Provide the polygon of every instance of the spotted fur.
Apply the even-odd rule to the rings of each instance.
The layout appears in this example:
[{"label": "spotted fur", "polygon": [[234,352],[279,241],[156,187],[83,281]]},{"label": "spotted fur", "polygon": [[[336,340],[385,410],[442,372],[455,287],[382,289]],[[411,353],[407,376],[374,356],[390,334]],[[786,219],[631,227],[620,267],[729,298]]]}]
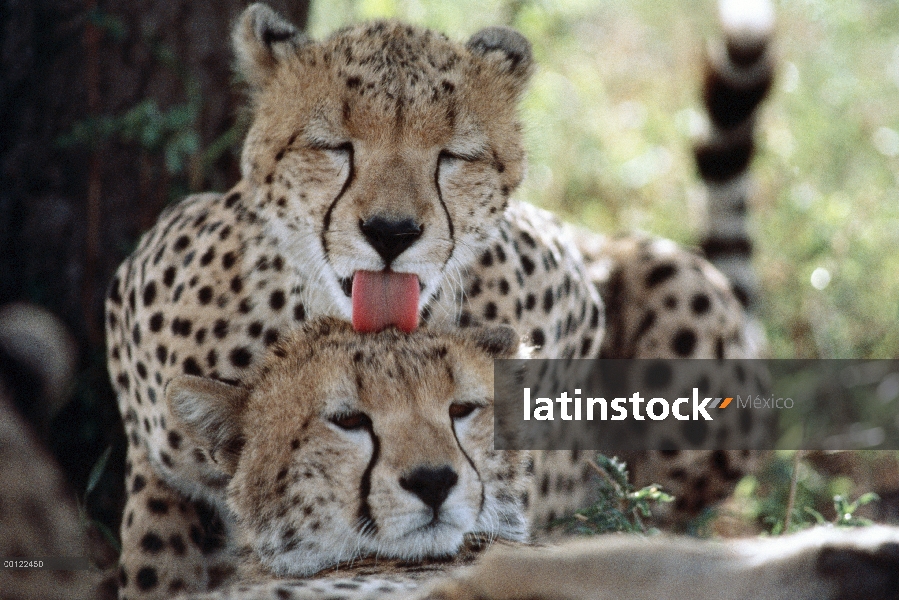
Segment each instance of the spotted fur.
[{"label": "spotted fur", "polygon": [[[309,39],[264,5],[247,8],[233,32],[238,67],[249,88],[253,118],[243,149],[241,182],[225,194],[195,194],[166,210],[111,282],[106,304],[108,363],[128,438],[128,497],[122,529],[122,593],[130,598],[160,598],[173,591],[210,589],[229,577],[235,565],[226,542],[231,526],[224,494],[229,481],[207,450],[187,438],[163,402],[164,386],[176,376],[191,375],[237,384],[257,367],[264,352],[312,317],[350,318],[350,284],[354,271],[390,269],[417,274],[421,284],[420,313],[423,326],[434,331],[452,331],[482,324],[507,324],[530,341],[537,357],[656,356],[744,356],[743,316],[728,283],[701,258],[665,242],[613,239],[575,232],[548,213],[511,198],[526,168],[516,107],[533,67],[529,43],[508,28],[487,28],[462,45],[431,31],[391,21],[365,24],[339,31],[320,43]],[[541,483],[529,494],[531,515],[537,523],[583,504],[589,496],[584,463],[567,455],[548,455],[536,463]],[[415,223],[418,238],[398,255],[384,257],[366,238],[363,225],[374,219]],[[721,495],[725,486],[690,487],[695,477],[676,485],[692,506],[703,506]],[[163,544],[143,542],[154,527],[164,531]],[[749,463],[737,454],[728,462],[730,475]],[[695,297],[708,298],[708,310],[691,310]],[[670,456],[649,459],[663,469]]]},{"label": "spotted fur", "polygon": [[[641,539],[618,536],[582,540],[556,548],[528,548],[519,543],[496,540],[488,550],[489,536],[470,535],[451,560],[432,559],[413,562],[400,559],[366,558],[301,579],[276,577],[250,556],[257,581],[247,578],[210,593],[178,595],[187,585],[168,585],[167,597],[183,600],[321,600],[404,599],[461,600],[471,598],[658,598],[662,597],[869,600],[893,600],[899,587],[899,530],[875,527],[861,530],[818,529],[797,535],[724,544],[672,538]],[[326,331],[314,325],[274,349],[267,365],[255,370],[255,391],[284,396],[286,383],[301,390],[319,368],[331,376],[310,385],[323,391],[342,377],[350,389],[357,383],[345,381],[349,372],[361,374],[359,390],[379,395],[384,384],[394,393],[400,368],[405,369],[401,380],[419,390],[418,400],[444,400],[414,413],[419,416],[442,414],[445,431],[455,400],[467,400],[466,390],[483,403],[491,356],[509,356],[516,338],[507,328],[437,336],[422,329],[411,339],[386,332],[359,342],[341,323]],[[89,550],[77,512],[62,484],[61,474],[14,407],[28,403],[26,397],[8,401],[22,390],[10,385],[5,368],[0,380],[0,543],[4,557],[85,556]],[[234,509],[247,512],[251,540],[258,514],[272,513],[268,528],[285,527],[298,514],[301,522],[306,509],[294,504],[280,515],[284,496],[276,487],[290,481],[291,494],[305,492],[290,474],[323,449],[293,447],[292,429],[311,431],[315,424],[282,420],[272,424],[270,440],[258,422],[244,421],[245,444],[219,444],[221,466],[228,451],[244,455],[258,449],[261,455],[239,460],[235,473],[259,474],[259,483],[234,478],[229,493],[237,500],[251,483],[251,505]],[[20,571],[0,569],[3,598],[111,598],[115,592],[113,583],[97,571]],[[483,489],[520,517],[524,516],[514,498],[521,495],[528,472],[510,454],[490,453],[489,446],[473,461],[485,475]],[[161,529],[172,522],[160,518],[140,541],[148,555],[169,549],[185,557],[203,544],[203,532],[191,528],[189,540]],[[484,439],[463,431],[464,425],[490,430],[476,414],[455,414],[461,446],[478,455],[468,442],[483,444]],[[197,378],[185,376],[172,382],[171,395],[185,399],[188,407],[197,406]],[[397,405],[372,417],[373,431],[389,416],[409,417],[406,397],[393,393]],[[158,573],[150,566],[133,574],[137,587],[158,587]],[[143,498],[159,514],[172,510],[185,516],[188,506],[169,506],[160,498]],[[252,413],[253,396],[248,388],[231,388],[226,395],[249,397],[245,409]],[[347,476],[325,480],[319,492],[346,485]],[[134,477],[138,496],[153,484]],[[40,382],[57,366],[45,363],[37,377]],[[302,335],[322,336],[321,343],[308,345]],[[498,528],[492,534],[517,536],[517,532]],[[282,408],[297,415],[297,403],[289,402]],[[270,420],[271,413],[257,409],[255,416]],[[235,424],[233,419],[218,422],[227,429]],[[219,412],[222,404],[212,403],[205,406]],[[319,402],[324,398],[306,395],[304,399]],[[331,427],[332,440],[343,430]],[[211,382],[218,392],[227,384]],[[448,386],[451,372],[457,384]]]},{"label": "spotted fur", "polygon": [[181,376],[169,382],[166,399],[175,418],[191,439],[209,452],[215,463],[229,478],[227,505],[236,521],[244,560],[254,559],[257,572],[280,576],[305,576],[369,555],[413,561],[456,555],[469,533],[523,542],[528,538],[523,497],[527,490],[526,451],[493,451],[493,359],[517,356],[518,338],[510,327],[440,335],[425,329],[408,336],[393,330],[361,336],[346,322],[330,319],[311,323],[279,343],[243,385],[237,387],[196,376]]},{"label": "spotted fur", "polygon": [[[167,387],[167,401],[188,433],[208,449],[223,470],[233,476],[227,492],[241,544],[238,582],[206,598],[431,598],[436,600],[540,598],[893,598],[899,582],[899,531],[886,527],[846,533],[822,528],[787,538],[721,543],[673,538],[610,537],[569,542],[559,547],[528,548],[523,498],[529,487],[528,451],[493,452],[493,359],[519,356],[517,337],[510,328],[463,330],[455,334],[436,334],[426,330],[403,336],[394,330],[360,336],[344,321],[315,321],[277,345],[243,386],[237,387],[192,376],[177,377]],[[409,483],[425,470],[429,477]]]}]

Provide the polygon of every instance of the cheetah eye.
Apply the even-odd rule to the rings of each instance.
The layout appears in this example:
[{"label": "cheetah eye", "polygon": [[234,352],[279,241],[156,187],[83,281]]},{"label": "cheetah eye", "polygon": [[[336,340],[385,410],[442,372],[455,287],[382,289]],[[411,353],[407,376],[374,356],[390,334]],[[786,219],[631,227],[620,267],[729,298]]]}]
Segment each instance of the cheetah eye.
[{"label": "cheetah eye", "polygon": [[353,154],[353,146],[351,142],[345,142],[337,144],[320,140],[315,140],[310,145],[312,149],[323,151],[342,153],[349,155]]},{"label": "cheetah eye", "polygon": [[330,417],[329,421],[344,430],[357,430],[363,428],[371,427],[371,421],[368,416],[361,412],[347,412]]},{"label": "cheetah eye", "polygon": [[471,403],[454,403],[450,405],[449,412],[451,419],[455,420],[464,418],[473,413],[476,409],[481,407],[479,405]]},{"label": "cheetah eye", "polygon": [[447,150],[444,149],[440,152],[438,157],[440,161],[451,160],[457,160],[465,162],[475,162],[482,157],[478,154],[460,153]]}]

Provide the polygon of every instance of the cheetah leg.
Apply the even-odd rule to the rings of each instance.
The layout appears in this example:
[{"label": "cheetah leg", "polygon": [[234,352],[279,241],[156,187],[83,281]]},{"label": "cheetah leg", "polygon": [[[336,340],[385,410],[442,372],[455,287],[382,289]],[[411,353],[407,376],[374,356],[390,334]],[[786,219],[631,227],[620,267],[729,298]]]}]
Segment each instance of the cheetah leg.
[{"label": "cheetah leg", "polygon": [[448,578],[439,575],[427,580],[414,573],[379,574],[349,578],[320,578],[239,584],[209,594],[181,596],[177,600],[322,600],[337,598],[345,600],[422,600],[613,599],[656,600],[660,598],[802,600],[884,600],[895,598],[899,579],[899,528],[878,526],[859,529],[816,528],[788,536],[720,542],[698,540],[690,538],[609,535],[573,540],[556,547],[514,547],[497,543],[474,566],[457,571]]},{"label": "cheetah leg", "polygon": [[524,598],[611,599],[621,598],[654,600],[659,598],[800,600],[805,599],[894,599],[899,581],[899,528],[872,527],[853,531],[825,528],[818,528],[790,536],[719,543],[685,538],[644,538],[632,536],[604,536],[570,542],[560,547],[538,548],[494,548],[472,569],[436,586],[428,597],[432,600],[507,600]]},{"label": "cheetah leg", "polygon": [[127,498],[121,530],[122,548],[119,573],[120,598],[151,600],[167,598],[180,592],[193,592],[213,589],[227,580],[234,570],[231,558],[225,551],[225,529],[212,509],[203,504],[186,499],[157,476],[149,462],[145,452],[132,446],[129,450],[128,464],[130,468],[126,480]]}]

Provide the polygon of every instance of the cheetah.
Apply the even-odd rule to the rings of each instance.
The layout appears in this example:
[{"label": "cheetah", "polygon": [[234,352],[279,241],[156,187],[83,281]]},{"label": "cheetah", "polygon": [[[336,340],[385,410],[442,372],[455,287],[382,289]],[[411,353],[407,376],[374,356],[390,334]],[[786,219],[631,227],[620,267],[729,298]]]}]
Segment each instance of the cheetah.
[{"label": "cheetah", "polygon": [[97,568],[75,570],[19,568],[9,567],[5,561],[57,558],[87,561],[91,567],[99,556],[92,544],[65,476],[43,443],[47,436],[49,418],[65,404],[74,374],[75,345],[71,335],[59,319],[45,310],[23,303],[0,306],[0,555],[5,563],[0,566],[0,597],[21,600],[66,600],[74,598],[112,599],[117,596],[117,588],[114,576]]},{"label": "cheetah", "polygon": [[468,533],[522,542],[529,538],[524,513],[528,452],[493,450],[493,359],[517,357],[518,337],[510,327],[476,328],[441,334],[428,327],[408,336],[392,328],[378,334],[357,334],[348,322],[328,318],[314,321],[278,342],[261,365],[239,386],[186,374],[170,380],[165,393],[172,417],[191,441],[208,452],[219,469],[230,477],[226,502],[237,523],[239,553],[244,558],[240,579],[253,579],[266,572],[279,576],[307,576],[369,554],[411,561],[456,555]]},{"label": "cheetah", "polygon": [[408,336],[395,329],[360,335],[345,321],[328,318],[313,321],[279,341],[239,387],[190,375],[176,376],[166,388],[166,402],[185,434],[211,455],[217,467],[231,476],[226,500],[236,519],[238,576],[232,586],[192,599],[355,598],[511,599],[516,598],[896,598],[899,588],[899,529],[882,527],[849,532],[820,529],[789,537],[724,544],[690,539],[611,536],[569,542],[557,547],[528,547],[526,513],[530,452],[494,450],[493,359],[528,356],[509,326],[464,329],[442,334],[423,328]]},{"label": "cheetah", "polygon": [[[453,531],[486,529],[491,535],[470,533],[451,560],[434,556],[415,561],[365,556],[307,578],[275,577],[264,566],[271,553],[249,551],[238,559],[248,577],[214,593],[180,596],[181,600],[371,598],[443,599],[533,597],[604,598],[723,597],[895,599],[899,529],[879,528],[851,531],[815,530],[801,535],[726,545],[673,538],[640,539],[613,535],[551,548],[531,548],[502,537],[519,538],[525,517],[522,507],[529,475],[527,454],[492,453],[489,411],[493,357],[515,354],[517,337],[509,328],[469,329],[435,335],[422,328],[410,337],[391,330],[361,338],[344,323],[319,321],[281,341],[241,388],[185,375],[174,379],[168,390],[169,402],[198,410],[185,412],[187,432],[209,441],[233,438],[235,420],[197,421],[198,411],[220,416],[230,409],[250,414],[272,423],[272,412],[259,405],[306,388],[305,400],[339,410],[317,414],[292,401],[284,407],[299,420],[275,420],[271,431],[251,417],[240,421],[245,443],[215,443],[210,449],[221,468],[252,475],[258,466],[262,484],[235,477],[227,495],[237,511],[250,517],[238,528],[250,543],[265,536],[258,517],[271,511],[274,516],[264,527],[283,533],[295,523],[311,532],[314,516],[322,525],[303,543],[331,542],[340,529],[340,514],[353,516],[358,509],[359,484],[374,450],[354,440],[369,423],[347,410],[347,400],[359,400],[370,419],[372,435],[387,427],[400,433],[383,437],[384,448],[371,472],[370,498],[383,489],[386,502],[371,502],[382,535],[411,521],[384,519],[393,509],[419,508],[426,518],[436,504],[450,526],[427,528],[433,538],[422,545],[438,552],[457,545]],[[44,400],[15,382],[24,371],[7,359],[0,362],[0,525],[3,558],[80,557],[90,553],[76,509],[62,485],[63,476],[16,408]],[[98,599],[115,597],[115,581],[102,571],[15,570],[0,568],[0,587],[4,598]],[[442,449],[431,448],[430,460],[461,471],[447,494],[442,468],[422,476],[409,456],[390,454],[386,445],[421,444],[421,433],[408,425],[429,422]],[[452,491],[473,484],[467,461],[457,460],[463,448],[480,470],[483,493],[505,519],[470,519],[477,497]],[[0,310],[0,344],[5,350],[64,349],[65,343],[37,344],[52,327],[24,335],[22,323],[15,324],[17,338],[10,339]],[[305,468],[319,462],[317,456],[326,458],[314,478],[325,505],[312,496],[313,511],[292,502],[282,515],[283,495],[277,488],[289,485],[293,494],[306,492]],[[28,368],[39,388],[52,391],[66,367],[44,352],[44,361]],[[276,554],[274,565],[289,573],[309,570],[309,560],[280,565]],[[248,398],[242,406],[203,401],[217,395]],[[420,404],[410,411],[400,383],[418,391]],[[380,401],[363,406],[361,402],[386,392],[396,402],[388,412]],[[350,453],[329,454],[336,444]],[[415,552],[407,545],[398,546],[402,553]],[[306,434],[310,439],[292,448]]]},{"label": "cheetah", "polygon": [[[121,595],[130,598],[160,598],[174,592],[213,589],[233,574],[234,563],[228,549],[233,529],[225,494],[229,481],[206,450],[191,441],[174,421],[162,397],[166,384],[178,375],[200,376],[232,384],[242,381],[266,351],[308,319],[327,316],[347,321],[363,332],[390,327],[452,331],[485,324],[507,324],[529,340],[536,357],[739,357],[749,355],[743,311],[727,280],[701,257],[663,240],[601,237],[571,228],[546,212],[512,198],[525,173],[525,154],[516,106],[534,66],[529,42],[513,29],[485,28],[462,45],[432,31],[388,20],[350,27],[316,43],[263,4],[248,6],[232,32],[238,70],[248,85],[253,118],[242,150],[241,179],[229,192],[193,195],[168,208],[113,277],[105,302],[108,366],[129,442],[126,475],[127,498],[122,524]],[[704,506],[724,496],[753,458],[734,453],[723,470],[707,454],[683,453],[654,456],[645,463],[655,470],[688,474],[671,481],[672,490],[687,509]],[[549,452],[534,461],[542,483],[532,491],[531,516],[536,524],[584,504],[591,489],[578,483],[582,464]],[[145,533],[152,526],[161,536],[147,544]]]}]

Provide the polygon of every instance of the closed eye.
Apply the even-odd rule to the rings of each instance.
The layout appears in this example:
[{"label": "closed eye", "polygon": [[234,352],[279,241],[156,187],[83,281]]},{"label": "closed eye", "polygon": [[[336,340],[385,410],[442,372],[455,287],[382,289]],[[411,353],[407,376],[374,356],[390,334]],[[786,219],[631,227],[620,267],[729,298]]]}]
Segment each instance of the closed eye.
[{"label": "closed eye", "polygon": [[449,414],[452,420],[462,419],[472,414],[477,409],[482,407],[480,405],[473,403],[452,403],[449,408]]},{"label": "closed eye", "polygon": [[450,160],[457,160],[467,162],[474,162],[479,160],[483,157],[483,153],[471,153],[455,152],[444,149],[439,154],[439,161]]},{"label": "closed eye", "polygon": [[315,150],[353,154],[353,146],[351,142],[345,142],[337,143],[320,140],[311,140],[309,146],[311,148]]},{"label": "closed eye", "polygon": [[329,418],[329,421],[342,429],[351,431],[370,427],[372,423],[369,417],[360,411],[350,412],[340,413]]}]

